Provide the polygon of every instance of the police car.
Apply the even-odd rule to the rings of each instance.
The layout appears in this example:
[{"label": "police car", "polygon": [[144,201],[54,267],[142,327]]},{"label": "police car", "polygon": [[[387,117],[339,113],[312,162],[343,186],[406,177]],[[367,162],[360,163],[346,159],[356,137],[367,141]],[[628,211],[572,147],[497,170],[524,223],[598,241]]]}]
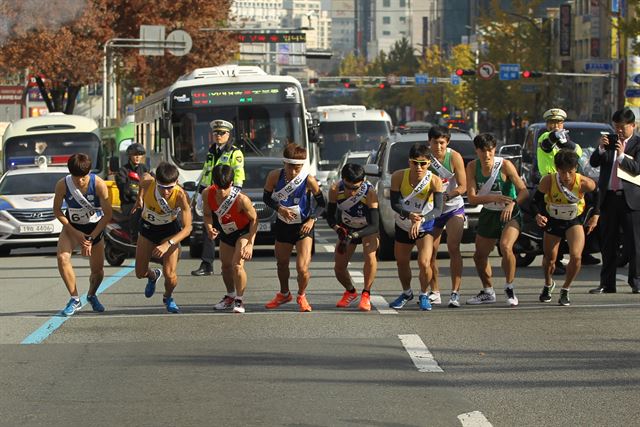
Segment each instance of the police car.
[{"label": "police car", "polygon": [[53,202],[56,182],[68,174],[65,160],[65,166],[33,167],[13,169],[5,173],[0,179],[0,256],[8,256],[12,248],[56,246],[63,225],[55,217],[53,211]]}]

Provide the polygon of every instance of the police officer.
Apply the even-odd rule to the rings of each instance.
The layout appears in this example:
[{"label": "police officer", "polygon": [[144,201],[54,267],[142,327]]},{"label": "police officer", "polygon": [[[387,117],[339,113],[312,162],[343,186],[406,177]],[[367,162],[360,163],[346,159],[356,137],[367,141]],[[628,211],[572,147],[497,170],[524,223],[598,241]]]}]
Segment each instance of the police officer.
[{"label": "police officer", "polygon": [[[120,168],[115,178],[116,184],[118,188],[121,205],[121,211],[123,216],[129,216],[138,196],[139,186],[144,174],[148,173],[148,168],[143,162],[146,152],[144,146],[138,143],[133,143],[125,150],[128,157],[128,162]],[[136,211],[129,219],[129,229],[134,239],[137,235],[140,212]]]},{"label": "police officer", "polygon": [[[232,169],[234,174],[233,181],[234,186],[241,187],[245,178],[244,169],[244,159],[242,151],[233,144],[233,140],[231,133],[233,126],[230,122],[223,120],[213,120],[210,124],[213,134],[213,142],[210,147],[203,169],[199,189],[200,193],[212,184],[212,180],[213,168],[218,165],[229,165]],[[196,276],[213,275],[213,262],[215,255],[215,241],[210,239],[207,233],[204,233],[203,240],[203,250],[200,267],[190,273]]]}]

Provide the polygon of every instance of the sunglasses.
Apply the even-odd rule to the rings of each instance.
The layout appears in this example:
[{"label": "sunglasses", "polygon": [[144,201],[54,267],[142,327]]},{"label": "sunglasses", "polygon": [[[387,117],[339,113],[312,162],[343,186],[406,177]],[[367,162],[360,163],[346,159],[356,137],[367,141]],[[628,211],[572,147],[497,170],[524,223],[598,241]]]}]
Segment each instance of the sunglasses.
[{"label": "sunglasses", "polygon": [[229,133],[230,132],[226,131],[216,130],[218,131],[214,131],[214,133],[215,135],[222,136]]},{"label": "sunglasses", "polygon": [[429,165],[430,161],[428,160],[420,160],[410,159],[410,162],[417,166],[425,166]]},{"label": "sunglasses", "polygon": [[173,189],[176,185],[174,182],[174,184],[164,185],[158,183],[156,184],[159,190],[164,190],[169,191]]},{"label": "sunglasses", "polygon": [[361,182],[357,184],[352,185],[345,182],[344,181],[344,185],[345,189],[352,190],[356,190],[360,188],[362,184],[362,182]]}]

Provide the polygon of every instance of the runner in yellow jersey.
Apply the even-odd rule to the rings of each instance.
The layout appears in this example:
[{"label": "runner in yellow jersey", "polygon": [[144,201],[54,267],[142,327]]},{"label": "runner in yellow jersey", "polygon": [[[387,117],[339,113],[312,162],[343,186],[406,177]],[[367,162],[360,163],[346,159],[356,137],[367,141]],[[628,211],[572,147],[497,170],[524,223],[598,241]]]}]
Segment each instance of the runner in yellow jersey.
[{"label": "runner in yellow jersey", "polygon": [[541,180],[534,198],[537,224],[545,230],[543,248],[544,252],[543,263],[545,278],[545,284],[539,298],[541,302],[551,302],[551,292],[555,286],[552,276],[554,269],[559,246],[562,239],[566,238],[569,248],[570,259],[566,269],[565,281],[560,294],[559,304],[565,306],[571,305],[568,294],[572,282],[579,272],[581,265],[581,256],[585,241],[585,235],[583,226],[585,213],[585,205],[584,194],[595,190],[596,186],[594,181],[577,173],[578,157],[573,150],[561,150],[554,156],[554,162],[557,172],[547,175]]}]

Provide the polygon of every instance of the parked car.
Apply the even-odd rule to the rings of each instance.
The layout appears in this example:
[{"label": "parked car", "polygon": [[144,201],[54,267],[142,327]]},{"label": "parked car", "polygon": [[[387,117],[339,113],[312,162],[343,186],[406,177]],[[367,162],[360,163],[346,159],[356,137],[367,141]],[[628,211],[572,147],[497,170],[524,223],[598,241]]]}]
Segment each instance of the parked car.
[{"label": "parked car", "polygon": [[[379,257],[384,260],[394,259],[393,251],[395,230],[394,223],[394,212],[391,207],[390,196],[391,175],[397,170],[407,168],[409,150],[414,143],[427,143],[429,134],[423,133],[408,133],[395,133],[388,142],[383,142],[376,154],[369,164],[365,165],[365,171],[369,179],[375,187],[379,198],[379,207],[381,220]],[[476,157],[472,138],[467,132],[452,132],[449,146],[460,153],[463,158],[465,165]],[[465,228],[462,242],[467,243],[475,241],[475,230],[477,226],[478,216],[482,206],[474,206],[469,204],[465,195]],[[443,235],[443,241],[446,240],[446,231]]]},{"label": "parked car", "polygon": [[63,226],[55,217],[53,211],[53,202],[56,182],[68,174],[68,168],[57,166],[44,168],[38,167],[20,168],[7,171],[0,179],[0,256],[8,256],[12,248],[56,246],[60,234]]},{"label": "parked car", "polygon": [[349,151],[344,154],[338,165],[334,170],[330,172],[327,178],[327,184],[323,190],[325,193],[325,198],[327,198],[329,189],[333,184],[341,179],[340,173],[342,169],[346,163],[353,163],[358,164],[363,166],[367,163],[369,158],[373,153],[369,151]]},{"label": "parked car", "polygon": [[[244,161],[245,180],[243,183],[243,193],[250,197],[255,208],[259,219],[258,230],[255,243],[258,245],[270,245],[275,243],[275,237],[274,226],[276,219],[276,213],[262,201],[264,187],[268,173],[274,169],[282,168],[283,164],[281,158],[262,157],[246,157]],[[199,208],[195,208],[193,216],[193,230],[189,239],[190,249],[190,256],[196,258],[200,257],[202,253],[203,243],[203,211]]]},{"label": "parked car", "polygon": [[[564,129],[569,130],[569,139],[579,145],[583,151],[581,166],[585,166],[581,172],[598,182],[599,168],[593,168],[588,165],[588,160],[591,154],[597,149],[601,134],[606,133],[616,133],[611,125],[603,123],[583,122],[564,122]],[[538,139],[541,134],[546,131],[546,127],[545,123],[533,123],[527,129],[525,140],[522,150],[522,157],[523,177],[526,183],[527,187],[532,188],[538,185],[541,178],[537,166],[537,157]]]}]

